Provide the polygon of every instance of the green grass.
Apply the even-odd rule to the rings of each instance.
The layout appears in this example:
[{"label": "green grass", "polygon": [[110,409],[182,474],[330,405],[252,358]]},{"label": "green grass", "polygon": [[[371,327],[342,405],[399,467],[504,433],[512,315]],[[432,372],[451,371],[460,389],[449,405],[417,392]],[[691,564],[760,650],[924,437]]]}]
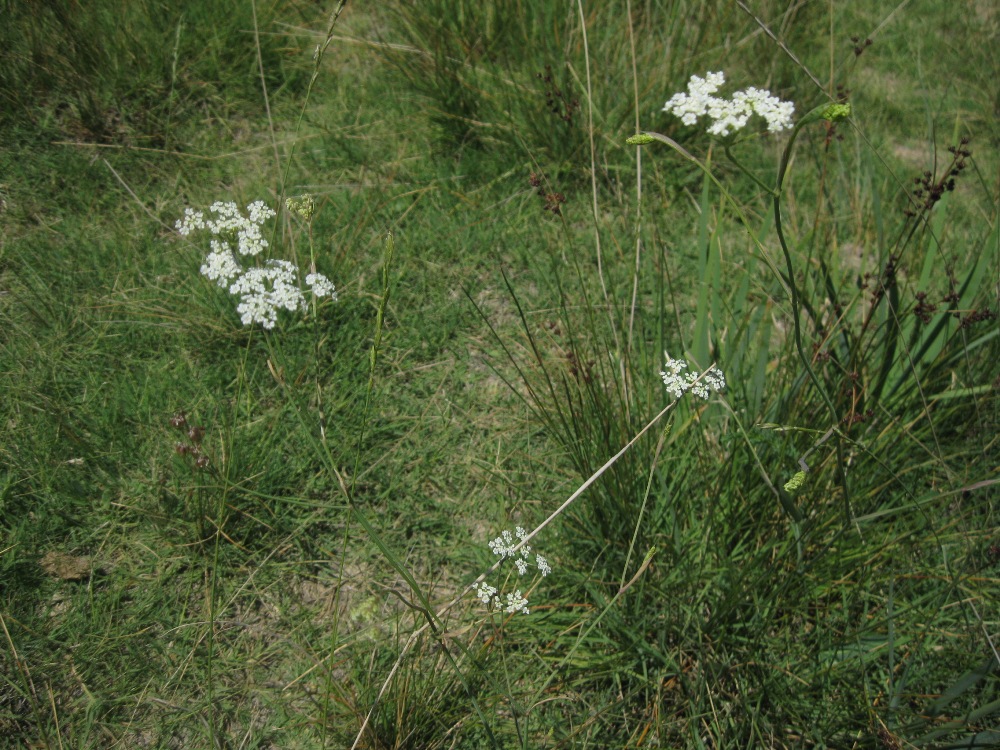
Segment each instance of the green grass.
[{"label": "green grass", "polygon": [[[334,10],[292,0],[253,7],[192,0],[166,12],[150,3],[4,7],[0,167],[0,617],[0,747],[351,747],[381,748],[488,747],[992,747],[999,741],[996,630],[998,359],[997,313],[998,235],[997,14],[984,2],[957,14],[949,4],[753,5],[752,11],[795,54],[795,61],[736,3],[632,3],[632,27],[622,5],[443,1],[346,5],[307,100],[313,55]],[[336,283],[340,299],[267,332],[242,326],[229,296],[198,275],[205,243],[172,230],[184,207],[311,193],[318,209],[311,228],[318,268]],[[735,88],[758,84],[796,102],[797,115],[849,88],[853,123],[806,125],[798,139],[780,203],[812,381],[796,349],[787,275],[769,198],[700,133],[659,111],[669,95],[706,70],[724,70]],[[555,569],[529,592],[530,616],[491,616],[470,593],[442,610],[494,562],[486,543],[516,524],[532,530],[670,403],[659,377],[664,352],[725,371],[729,388],[706,403],[685,398],[530,543]],[[923,170],[939,178],[962,136],[972,153],[954,188],[931,211],[904,215]],[[738,144],[735,156],[770,185],[786,136]],[[309,258],[307,228],[282,218],[273,238],[283,257]],[[664,145],[626,146],[636,128],[664,133],[711,169],[728,196],[695,164]],[[180,412],[203,432],[204,467],[176,447],[194,444],[170,419]],[[799,490],[783,489],[802,463],[811,468]],[[546,193],[563,193],[559,215],[546,209]],[[857,57],[850,36],[874,39]],[[384,272],[387,233],[396,249]]]}]

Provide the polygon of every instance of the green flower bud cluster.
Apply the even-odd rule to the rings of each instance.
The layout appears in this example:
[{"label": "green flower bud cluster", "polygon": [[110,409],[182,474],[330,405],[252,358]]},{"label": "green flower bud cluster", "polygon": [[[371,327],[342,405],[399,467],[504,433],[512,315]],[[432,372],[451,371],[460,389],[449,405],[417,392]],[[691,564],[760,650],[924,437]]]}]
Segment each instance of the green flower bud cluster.
[{"label": "green flower bud cluster", "polygon": [[315,206],[313,198],[309,194],[295,198],[286,198],[286,207],[289,211],[297,214],[307,221],[311,220],[315,210]]},{"label": "green flower bud cluster", "polygon": [[832,103],[825,108],[822,113],[822,118],[831,122],[837,122],[845,119],[851,115],[852,109],[850,103]]},{"label": "green flower bud cluster", "polygon": [[803,471],[798,471],[784,486],[785,491],[790,494],[794,494],[801,488],[805,481],[806,477],[806,473]]}]

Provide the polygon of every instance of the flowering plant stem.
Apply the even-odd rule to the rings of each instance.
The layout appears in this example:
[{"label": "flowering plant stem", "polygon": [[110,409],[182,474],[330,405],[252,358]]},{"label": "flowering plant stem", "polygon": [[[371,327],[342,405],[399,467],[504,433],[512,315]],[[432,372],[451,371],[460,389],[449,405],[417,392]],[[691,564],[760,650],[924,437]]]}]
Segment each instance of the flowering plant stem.
[{"label": "flowering plant stem", "polygon": [[[429,628],[436,633],[434,623],[441,620],[454,606],[464,599],[468,592],[473,590],[504,563],[505,557],[501,557],[455,597],[432,614],[429,609],[422,610],[427,620],[425,624],[412,633],[404,644],[389,674],[383,683],[374,705],[367,715],[350,750],[357,748],[377,704],[381,699],[409,651],[423,633]],[[520,539],[519,543],[511,547],[510,554],[515,553],[528,543],[543,529],[560,515],[612,466],[651,428],[669,411],[675,407],[678,402],[674,400],[655,416],[617,453],[598,469],[568,498],[539,525]],[[630,587],[635,578],[631,582],[623,585],[605,611]],[[639,572],[644,570],[655,551],[650,549]],[[697,381],[715,371],[714,364],[698,377]],[[417,591],[423,603],[425,600],[421,592]]]},{"label": "flowering plant stem", "polygon": [[[802,344],[798,294],[791,257],[783,231],[781,208],[781,195],[784,179],[788,169],[791,153],[796,139],[804,125],[816,120],[827,105],[823,105],[806,114],[794,127],[780,159],[775,187],[771,192],[776,234],[785,259],[788,285],[793,316],[795,346],[802,364],[825,404],[833,421],[834,431],[841,419],[833,402],[814,370],[810,358],[806,354]],[[837,477],[842,489],[846,524],[852,520],[849,487],[846,474],[843,441],[838,432],[835,443],[837,455]]]},{"label": "flowering plant stem", "polygon": [[[729,192],[713,174],[706,164],[692,155],[672,139],[659,133],[646,131],[633,138],[638,143],[656,140],[664,143],[702,170],[711,181],[718,187],[757,247],[776,280],[781,284],[789,298],[793,315],[795,348],[808,376],[823,400],[836,428],[840,421],[835,405],[813,369],[812,364],[802,345],[798,290],[795,281],[793,264],[783,230],[781,210],[781,196],[783,183],[789,167],[790,158],[795,141],[803,126],[822,118],[830,105],[821,105],[803,116],[795,125],[780,159],[774,188],[769,187],[742,165],[732,154],[728,144],[723,146],[724,153],[738,168],[771,196],[776,232],[785,263],[785,272],[780,271],[767,253],[762,243],[752,230],[747,216]],[[843,494],[846,523],[851,521],[850,496],[845,468],[846,462],[842,440],[838,435],[836,440],[837,462],[837,477]]]},{"label": "flowering plant stem", "polygon": [[[672,139],[660,133],[648,131],[644,131],[638,136],[644,139],[649,139],[659,141],[667,145],[683,157],[699,168],[719,190],[738,218],[769,268],[786,293],[790,296],[791,292],[784,276],[769,255],[766,248],[752,229],[750,221],[739,204],[726,188],[703,162],[694,156]],[[772,189],[764,186],[770,194]]]}]

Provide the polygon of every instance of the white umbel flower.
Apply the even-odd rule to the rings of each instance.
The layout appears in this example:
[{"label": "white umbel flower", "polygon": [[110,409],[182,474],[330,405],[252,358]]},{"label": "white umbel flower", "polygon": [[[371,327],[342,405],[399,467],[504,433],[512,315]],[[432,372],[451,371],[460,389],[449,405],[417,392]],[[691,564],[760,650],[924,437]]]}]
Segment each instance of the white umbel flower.
[{"label": "white umbel flower", "polygon": [[707,400],[711,393],[723,390],[726,385],[725,378],[722,372],[714,367],[701,376],[696,372],[682,372],[688,369],[688,363],[684,360],[673,359],[665,353],[666,362],[664,370],[660,372],[661,377],[668,392],[676,399],[680,399],[683,394],[689,391],[700,398]]},{"label": "white umbel flower", "polygon": [[269,330],[275,326],[278,309],[293,311],[306,309],[305,298],[296,283],[296,268],[291,262],[282,260],[269,260],[263,269],[259,267],[249,269],[230,286],[229,290],[231,294],[240,296],[241,300],[237,307],[244,325],[259,323]]},{"label": "white umbel flower", "polygon": [[203,213],[187,207],[184,212],[183,218],[178,220],[175,225],[178,231],[181,235],[186,236],[196,229],[203,229],[206,227]]},{"label": "white umbel flower", "polygon": [[516,590],[512,593],[505,594],[507,603],[504,609],[505,612],[512,614],[519,611],[525,614],[529,614],[528,601],[522,595],[521,590]]},{"label": "white umbel flower", "polygon": [[212,239],[210,243],[211,251],[205,259],[205,263],[201,266],[200,273],[211,280],[216,281],[220,287],[225,287],[237,276],[242,273],[242,269],[236,260],[229,245],[224,241]]},{"label": "white umbel flower", "polygon": [[547,576],[551,572],[551,568],[548,563],[546,559],[540,555],[536,555],[536,564],[539,571],[543,577]]},{"label": "white umbel flower", "polygon": [[695,125],[701,117],[708,115],[711,122],[707,129],[710,134],[725,137],[744,128],[752,115],[756,114],[764,118],[769,132],[777,132],[792,127],[794,103],[782,101],[767,91],[752,87],[734,93],[730,100],[714,96],[726,80],[722,72],[709,73],[703,78],[693,74],[687,86],[687,92],[674,94],[666,103],[663,110],[679,117],[685,125]]},{"label": "white umbel flower", "polygon": [[[533,554],[531,546],[523,543],[529,535],[523,527],[517,526],[513,532],[507,529],[502,530],[499,536],[489,542],[488,545],[493,553],[509,563],[517,572],[518,577],[526,575],[531,567],[536,568],[543,578],[553,571],[546,558],[537,554]],[[511,593],[502,594],[506,602],[502,610],[509,614],[520,612],[528,614],[527,600],[519,589]],[[501,598],[497,588],[484,583],[480,583],[472,588],[483,603],[492,608]]]},{"label": "white umbel flower", "polygon": [[491,605],[497,593],[497,589],[489,584],[482,582],[476,588],[476,594],[483,604],[488,606]]},{"label": "white umbel flower", "polygon": [[[261,200],[249,203],[245,217],[235,202],[218,201],[209,206],[209,219],[201,212],[187,207],[182,218],[175,223],[180,235],[187,236],[198,229],[211,232],[210,251],[200,269],[200,273],[239,298],[237,310],[244,325],[259,323],[267,329],[275,328],[278,310],[305,311],[307,307],[296,266],[288,261],[272,259],[245,269],[239,258],[259,256],[270,246],[262,231],[263,224],[277,214]],[[329,297],[336,302],[337,294],[333,283],[322,274],[311,273],[306,276],[306,283],[316,297]]]},{"label": "white umbel flower", "polygon": [[311,273],[306,276],[306,283],[317,297],[322,297],[329,296],[333,301],[337,301],[337,293],[333,284],[324,275],[316,273]]}]

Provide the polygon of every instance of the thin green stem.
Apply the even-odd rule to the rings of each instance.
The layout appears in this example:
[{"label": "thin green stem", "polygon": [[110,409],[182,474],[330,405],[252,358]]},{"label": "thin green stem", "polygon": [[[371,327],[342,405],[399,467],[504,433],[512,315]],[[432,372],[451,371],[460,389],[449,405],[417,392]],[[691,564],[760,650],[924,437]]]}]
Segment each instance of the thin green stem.
[{"label": "thin green stem", "polygon": [[[719,190],[737,217],[778,282],[784,289],[787,295],[791,293],[782,273],[768,254],[764,245],[753,231],[749,219],[737,201],[706,165],[672,139],[659,133],[648,131],[644,131],[641,135],[664,143],[700,169]],[[768,188],[769,194],[772,189]]]},{"label": "thin green stem", "polygon": [[[219,557],[229,491],[234,485],[231,475],[233,462],[231,454],[225,462],[223,477],[223,486],[216,511],[212,568],[210,572],[206,670],[207,690],[209,706],[209,723],[210,743],[212,748],[217,747],[216,734],[216,726],[217,720],[215,708],[213,679],[214,657],[214,632],[217,613],[216,606],[218,583]],[[237,419],[239,411],[239,405],[245,392],[247,365],[251,344],[250,340],[243,350],[235,402]],[[230,433],[228,442],[230,451],[234,443],[234,436]],[[199,503],[199,513],[203,509]]]},{"label": "thin green stem", "polygon": [[324,54],[333,39],[333,32],[340,16],[347,4],[347,0],[341,0],[331,14],[324,40],[314,51],[314,64],[313,69],[296,123],[280,185],[279,204],[283,202],[285,188],[292,161],[297,140],[314,85],[319,76],[321,62]]},{"label": "thin green stem", "polygon": [[724,142],[723,149],[725,154],[730,161],[746,176],[773,198],[775,195],[775,190],[766,184],[756,176],[753,172],[748,169],[737,159],[733,155],[731,151],[731,144]]},{"label": "thin green stem", "polygon": [[369,374],[362,414],[361,424],[348,498],[349,508],[353,497],[360,464],[362,447],[369,416],[374,389],[377,361],[381,348],[381,344],[384,327],[384,317],[389,301],[391,288],[390,281],[390,270],[394,255],[394,240],[391,233],[386,236],[385,245],[385,254],[381,271],[382,293],[377,310],[374,337],[372,345],[369,351]]},{"label": "thin green stem", "polygon": [[670,422],[662,430],[658,440],[648,474],[647,483],[642,502],[634,527],[625,562],[622,568],[619,587],[623,589],[625,585],[625,577],[629,569],[630,562],[638,540],[638,535],[647,506],[660,456],[670,431]]},{"label": "thin green stem", "polygon": [[[787,172],[793,146],[802,126],[812,120],[807,116],[796,124],[782,154],[779,164],[775,187],[772,192],[772,201],[776,234],[785,260],[787,277],[787,287],[789,291],[794,325],[794,341],[800,360],[808,375],[824,402],[832,418],[834,428],[840,423],[840,418],[833,402],[814,370],[810,358],[806,354],[802,344],[799,298],[791,255],[784,235],[781,210],[781,196],[784,179]],[[850,522],[851,518],[850,494],[846,473],[846,458],[844,454],[843,442],[838,435],[836,440],[837,462],[837,475],[843,494],[845,513],[845,521]]]},{"label": "thin green stem", "polygon": [[[795,126],[780,159],[775,188],[770,188],[744,167],[731,153],[727,145],[723,144],[725,154],[737,167],[771,195],[777,236],[785,261],[785,273],[781,272],[768,255],[760,241],[750,228],[749,219],[731,195],[711,172],[708,166],[693,156],[673,140],[661,134],[647,131],[641,135],[664,143],[699,167],[720,190],[733,209],[777,280],[784,288],[791,304],[794,326],[794,340],[797,353],[808,375],[824,402],[836,426],[840,421],[836,408],[826,390],[816,374],[802,346],[798,290],[795,281],[793,264],[783,230],[781,210],[781,193],[793,146],[802,127],[821,118],[825,107],[821,106],[807,113]],[[850,494],[846,474],[846,461],[842,441],[837,438],[837,476],[843,492],[846,518],[850,520]]]}]

